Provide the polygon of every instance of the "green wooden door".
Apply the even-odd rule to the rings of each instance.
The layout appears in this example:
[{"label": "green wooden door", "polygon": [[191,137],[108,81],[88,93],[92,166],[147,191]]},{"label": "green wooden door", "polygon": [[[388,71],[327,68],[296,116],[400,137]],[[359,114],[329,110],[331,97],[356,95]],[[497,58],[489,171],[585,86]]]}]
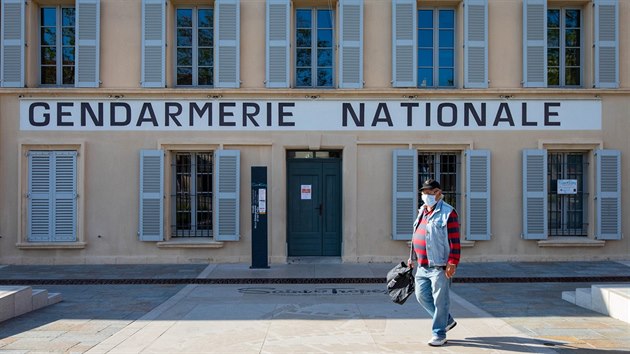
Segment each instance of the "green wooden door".
[{"label": "green wooden door", "polygon": [[288,224],[288,256],[341,256],[341,251],[341,159],[288,159]]}]

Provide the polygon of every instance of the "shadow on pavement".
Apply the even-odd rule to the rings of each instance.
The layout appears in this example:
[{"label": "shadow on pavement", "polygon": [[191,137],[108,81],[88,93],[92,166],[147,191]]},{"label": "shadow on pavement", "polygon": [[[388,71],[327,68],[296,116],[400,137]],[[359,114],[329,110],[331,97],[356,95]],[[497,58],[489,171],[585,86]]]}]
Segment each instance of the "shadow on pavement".
[{"label": "shadow on pavement", "polygon": [[575,347],[565,343],[551,340],[531,339],[520,337],[513,337],[469,337],[464,340],[449,339],[445,347],[458,347],[475,348],[487,350],[505,351],[519,353],[530,353],[555,352],[559,354],[568,353],[591,354],[605,353],[608,354],[628,354],[629,351],[594,349]]}]

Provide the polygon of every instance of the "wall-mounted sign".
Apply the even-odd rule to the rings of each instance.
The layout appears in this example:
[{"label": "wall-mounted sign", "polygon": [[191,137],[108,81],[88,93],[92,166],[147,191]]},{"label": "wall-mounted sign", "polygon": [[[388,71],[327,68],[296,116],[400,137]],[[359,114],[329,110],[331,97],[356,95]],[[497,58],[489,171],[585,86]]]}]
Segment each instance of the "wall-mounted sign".
[{"label": "wall-mounted sign", "polygon": [[577,180],[573,179],[560,179],[558,180],[557,181],[557,188],[558,194],[577,194]]},{"label": "wall-mounted sign", "polygon": [[301,199],[304,200],[311,200],[312,192],[312,186],[310,185],[301,185]]},{"label": "wall-mounted sign", "polygon": [[140,99],[112,100],[92,100],[70,99],[61,100],[24,98],[20,100],[20,129],[24,131],[290,131],[355,131],[360,130],[381,131],[475,131],[570,130],[601,130],[601,101],[592,99],[580,100],[409,100],[404,101],[384,100],[355,100],[351,101],[333,100],[260,101],[256,100],[144,100]]}]

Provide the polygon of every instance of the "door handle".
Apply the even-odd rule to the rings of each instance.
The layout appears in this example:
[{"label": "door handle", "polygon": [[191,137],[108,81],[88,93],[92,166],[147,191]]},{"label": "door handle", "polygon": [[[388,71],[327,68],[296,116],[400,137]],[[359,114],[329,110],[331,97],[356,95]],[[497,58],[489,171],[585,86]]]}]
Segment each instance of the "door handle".
[{"label": "door handle", "polygon": [[320,202],[319,206],[315,207],[315,209],[317,209],[319,213],[320,217],[322,215],[323,211],[323,204],[321,203]]}]

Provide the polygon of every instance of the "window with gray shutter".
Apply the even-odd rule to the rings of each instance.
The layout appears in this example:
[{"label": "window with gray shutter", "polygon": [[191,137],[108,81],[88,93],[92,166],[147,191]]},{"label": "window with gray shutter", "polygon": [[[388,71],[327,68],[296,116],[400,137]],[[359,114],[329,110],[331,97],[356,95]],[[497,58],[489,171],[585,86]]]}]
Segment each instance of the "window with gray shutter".
[{"label": "window with gray shutter", "polygon": [[76,57],[76,87],[99,87],[100,81],[99,69],[100,55],[100,0],[76,0],[76,48],[77,52]]},{"label": "window with gray shutter", "polygon": [[240,159],[240,151],[236,150],[217,150],[215,153],[215,182],[216,190],[214,202],[214,211],[213,215],[214,219],[214,236],[216,241],[238,241],[240,237]]},{"label": "window with gray shutter", "polygon": [[466,240],[489,240],[491,235],[490,224],[491,209],[490,202],[491,183],[490,182],[490,150],[467,150],[465,154],[467,167],[466,180]]},{"label": "window with gray shutter", "polygon": [[413,149],[405,150],[393,150],[393,163],[392,194],[393,198],[392,205],[392,236],[394,240],[411,240],[413,231],[413,225],[417,212],[417,151]]},{"label": "window with gray shutter", "polygon": [[523,0],[523,87],[546,87],[547,79],[547,0]]},{"label": "window with gray shutter", "polygon": [[165,87],[165,55],[166,41],[165,37],[166,17],[166,6],[164,0],[142,0],[142,59],[141,82],[142,87]]},{"label": "window with gray shutter", "polygon": [[524,239],[547,239],[547,227],[547,154],[546,150],[523,150],[523,233],[522,235]]},{"label": "window with gray shutter", "polygon": [[595,87],[602,88],[619,88],[619,18],[618,9],[619,5],[618,0],[595,0],[594,4],[595,6],[594,16],[595,24],[594,46],[595,50],[595,61],[594,65],[595,73]]},{"label": "window with gray shutter", "polygon": [[464,52],[464,84],[466,88],[488,88],[488,50],[487,46],[488,40],[488,0],[466,0],[464,4],[464,39],[465,43]]},{"label": "window with gray shutter", "polygon": [[32,242],[72,242],[77,240],[77,151],[31,151],[28,155],[29,172],[28,189],[28,230],[27,241]]},{"label": "window with gray shutter", "polygon": [[140,150],[140,189],[138,233],[140,241],[164,241],[163,225],[164,183],[164,152],[161,150]]},{"label": "window with gray shutter", "polygon": [[236,88],[240,87],[240,4],[239,0],[215,0],[215,27],[216,31],[215,58],[215,77],[214,82],[216,88]]},{"label": "window with gray shutter", "polygon": [[617,150],[597,150],[595,153],[596,165],[596,194],[595,198],[597,219],[596,222],[596,231],[595,238],[605,240],[618,240],[622,239],[621,218],[621,153]]},{"label": "window with gray shutter", "polygon": [[290,0],[267,0],[266,5],[266,14],[267,18],[266,25],[266,88],[288,88],[289,84],[290,30]]},{"label": "window with gray shutter", "polygon": [[1,31],[0,76],[2,87],[24,87],[24,63],[25,31],[24,27],[25,15],[25,0],[2,0],[1,5]]},{"label": "window with gray shutter", "polygon": [[417,39],[416,12],[417,0],[392,0],[392,22],[393,26],[392,31],[392,71],[393,87],[415,87],[417,79],[417,62],[416,43]]},{"label": "window with gray shutter", "polygon": [[363,0],[340,0],[339,4],[340,12],[340,47],[339,58],[341,66],[339,88],[363,88]]}]

